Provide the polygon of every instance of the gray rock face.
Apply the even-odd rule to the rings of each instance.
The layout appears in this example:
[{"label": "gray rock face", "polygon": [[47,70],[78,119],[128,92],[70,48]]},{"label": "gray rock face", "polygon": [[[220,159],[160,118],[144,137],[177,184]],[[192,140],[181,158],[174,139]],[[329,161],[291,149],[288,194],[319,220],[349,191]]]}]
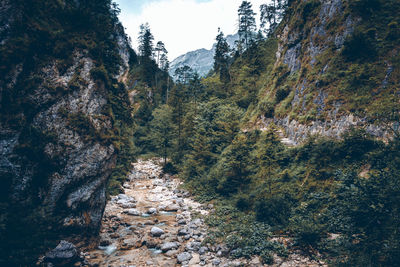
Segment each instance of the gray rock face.
[{"label": "gray rock face", "polygon": [[[116,150],[111,141],[102,136],[114,130],[113,119],[109,112],[109,93],[105,83],[92,77],[91,71],[98,67],[97,61],[92,58],[89,51],[78,48],[72,48],[70,60],[60,59],[56,55],[41,58],[23,59],[2,69],[0,79],[0,153],[1,201],[13,208],[6,215],[13,213],[14,221],[6,226],[13,228],[35,225],[35,238],[39,240],[51,233],[62,238],[65,233],[81,235],[95,234],[99,229],[106,201],[106,183],[116,163]],[[111,38],[117,40],[120,45],[117,52],[121,54],[120,72],[113,77],[117,79],[127,70],[128,42],[119,27]],[[14,1],[0,1],[0,39],[8,46],[7,39],[1,38],[8,30],[13,28],[13,21],[3,16],[10,16],[9,11]],[[30,217],[28,225],[22,221]],[[14,20],[18,20],[18,16],[12,16]]]},{"label": "gray rock face", "polygon": [[300,43],[295,46],[290,48],[287,50],[283,60],[284,63],[288,65],[289,68],[292,73],[295,72],[299,70],[301,66],[299,59],[300,54],[301,50],[301,45]]}]

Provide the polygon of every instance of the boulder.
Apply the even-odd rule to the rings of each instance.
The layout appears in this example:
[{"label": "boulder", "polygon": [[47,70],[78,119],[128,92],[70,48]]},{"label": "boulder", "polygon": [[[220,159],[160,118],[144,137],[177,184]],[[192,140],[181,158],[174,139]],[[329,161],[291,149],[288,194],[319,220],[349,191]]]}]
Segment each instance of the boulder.
[{"label": "boulder", "polygon": [[180,208],[181,207],[177,204],[171,204],[169,205],[164,208],[164,211],[171,212],[175,212],[179,210]]},{"label": "boulder", "polygon": [[156,214],[157,213],[157,209],[155,208],[149,208],[147,213],[150,214]]},{"label": "boulder", "polygon": [[178,236],[185,236],[190,234],[190,233],[189,229],[185,228],[180,228],[178,231]]},{"label": "boulder", "polygon": [[175,250],[180,247],[179,243],[175,242],[168,242],[164,243],[161,247],[162,252],[164,252],[164,253],[171,250]]},{"label": "boulder", "polygon": [[71,266],[76,262],[79,260],[79,253],[77,248],[73,244],[68,242],[64,240],[62,240],[57,246],[56,248],[47,253],[46,253],[44,261],[58,266]]},{"label": "boulder", "polygon": [[192,257],[191,253],[187,252],[183,252],[183,253],[178,254],[177,259],[178,263],[182,263],[188,261],[192,259]]},{"label": "boulder", "polygon": [[160,228],[155,226],[153,227],[152,227],[150,232],[153,237],[160,237],[163,233],[164,235],[164,230],[163,230]]},{"label": "boulder", "polygon": [[136,209],[133,208],[129,209],[123,212],[125,213],[132,216],[139,216],[142,214]]}]

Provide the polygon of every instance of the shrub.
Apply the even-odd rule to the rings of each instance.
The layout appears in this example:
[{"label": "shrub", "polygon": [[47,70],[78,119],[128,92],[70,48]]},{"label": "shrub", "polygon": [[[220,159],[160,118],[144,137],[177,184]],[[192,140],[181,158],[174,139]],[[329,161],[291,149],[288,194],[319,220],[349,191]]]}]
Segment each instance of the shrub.
[{"label": "shrub", "polygon": [[270,101],[263,101],[259,103],[259,109],[261,113],[262,114],[267,118],[273,118],[274,114],[274,108],[275,110],[274,104]]},{"label": "shrub", "polygon": [[368,32],[369,34],[359,31],[356,31],[349,37],[345,40],[344,47],[342,53],[345,58],[349,61],[364,60],[370,60],[374,59],[377,53],[376,49],[374,45],[374,39],[373,32]]},{"label": "shrub", "polygon": [[278,104],[279,103],[285,99],[289,94],[290,92],[290,88],[287,86],[283,87],[285,88],[279,88],[276,93],[275,96],[275,100]]}]

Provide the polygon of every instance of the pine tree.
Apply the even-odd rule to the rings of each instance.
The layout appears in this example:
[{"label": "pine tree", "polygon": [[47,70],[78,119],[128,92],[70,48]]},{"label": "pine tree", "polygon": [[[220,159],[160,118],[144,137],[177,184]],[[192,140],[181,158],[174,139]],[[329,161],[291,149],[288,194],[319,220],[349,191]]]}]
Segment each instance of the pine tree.
[{"label": "pine tree", "polygon": [[269,36],[271,36],[282,19],[284,15],[288,5],[288,1],[286,0],[272,0],[271,4],[264,4],[260,6],[260,17],[261,27],[265,33]]},{"label": "pine tree", "polygon": [[152,139],[157,148],[159,155],[162,156],[164,162],[164,166],[166,165],[168,156],[170,156],[172,151],[175,134],[175,128],[172,119],[173,115],[173,111],[171,107],[167,105],[163,105],[153,111],[153,115],[154,119],[152,120],[150,124],[152,132]]},{"label": "pine tree", "polygon": [[180,67],[175,70],[174,75],[176,78],[177,83],[186,84],[187,84],[192,77],[193,77],[194,73],[191,67],[187,65],[183,65],[185,66]]},{"label": "pine tree", "polygon": [[252,9],[252,5],[251,3],[247,1],[243,1],[241,5],[238,10],[239,22],[239,30],[238,28],[239,38],[240,42],[244,43],[245,48],[248,49],[251,43],[252,43],[253,35],[256,30],[256,28],[255,15],[256,15]]},{"label": "pine tree", "polygon": [[148,23],[147,23],[140,25],[140,30],[138,39],[139,43],[139,55],[145,59],[151,59],[153,56],[153,44],[154,38],[150,30],[150,27]]},{"label": "pine tree", "polygon": [[165,53],[161,55],[160,60],[159,67],[164,71],[168,71],[169,69],[169,62],[168,57],[166,53]]},{"label": "pine tree", "polygon": [[216,43],[216,48],[214,56],[214,71],[220,75],[220,80],[226,83],[229,82],[230,78],[228,67],[229,61],[229,55],[230,49],[225,37],[224,36],[223,32],[218,29],[218,33],[219,33],[216,38],[217,44]]},{"label": "pine tree", "polygon": [[162,59],[164,55],[164,59],[165,57],[168,52],[165,47],[165,45],[162,41],[158,41],[160,42],[157,42],[155,49],[154,49],[157,55],[156,56],[157,63],[160,68],[162,68],[161,59]]}]

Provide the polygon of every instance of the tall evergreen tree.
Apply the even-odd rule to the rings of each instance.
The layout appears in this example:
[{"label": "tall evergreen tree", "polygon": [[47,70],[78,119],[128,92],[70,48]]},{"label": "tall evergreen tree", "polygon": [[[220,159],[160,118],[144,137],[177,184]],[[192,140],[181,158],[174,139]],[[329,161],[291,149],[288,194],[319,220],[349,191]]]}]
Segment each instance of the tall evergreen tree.
[{"label": "tall evergreen tree", "polygon": [[153,56],[153,44],[154,38],[150,30],[150,27],[148,23],[147,23],[140,25],[140,30],[138,39],[139,43],[139,55],[145,59],[151,59]]},{"label": "tall evergreen tree", "polygon": [[244,45],[246,49],[249,48],[250,45],[252,41],[255,30],[256,32],[256,27],[255,14],[252,8],[252,4],[251,3],[247,1],[243,1],[238,10],[239,22],[239,27],[238,31],[239,35],[239,39]]},{"label": "tall evergreen tree", "polygon": [[166,50],[165,45],[162,41],[158,41],[155,48],[156,56],[157,63],[160,68],[162,68],[161,65],[161,58],[168,53],[167,48]]},{"label": "tall evergreen tree", "polygon": [[183,84],[187,84],[194,74],[193,70],[190,66],[186,65],[182,66],[184,67],[180,67],[175,70],[174,76],[176,77],[176,81],[179,83]]},{"label": "tall evergreen tree", "polygon": [[288,1],[286,0],[271,0],[273,1],[269,4],[264,4],[260,6],[260,17],[261,27],[265,33],[269,36],[274,32],[277,26],[278,26],[284,15],[288,5]]},{"label": "tall evergreen tree", "polygon": [[228,67],[229,61],[229,55],[230,49],[225,37],[224,36],[223,32],[218,29],[218,34],[216,38],[217,44],[216,43],[216,48],[214,56],[214,71],[220,75],[220,80],[224,82],[229,82],[230,79]]},{"label": "tall evergreen tree", "polygon": [[175,135],[175,128],[174,124],[172,120],[173,115],[173,111],[171,107],[167,105],[163,105],[153,111],[153,115],[154,119],[152,120],[150,125],[152,130],[152,137],[153,141],[157,148],[159,155],[162,156],[164,162],[164,166],[166,165],[167,159],[170,155],[173,147],[173,143]]},{"label": "tall evergreen tree", "polygon": [[160,58],[159,67],[164,71],[168,71],[169,69],[169,62],[168,58],[167,53],[163,53]]}]

